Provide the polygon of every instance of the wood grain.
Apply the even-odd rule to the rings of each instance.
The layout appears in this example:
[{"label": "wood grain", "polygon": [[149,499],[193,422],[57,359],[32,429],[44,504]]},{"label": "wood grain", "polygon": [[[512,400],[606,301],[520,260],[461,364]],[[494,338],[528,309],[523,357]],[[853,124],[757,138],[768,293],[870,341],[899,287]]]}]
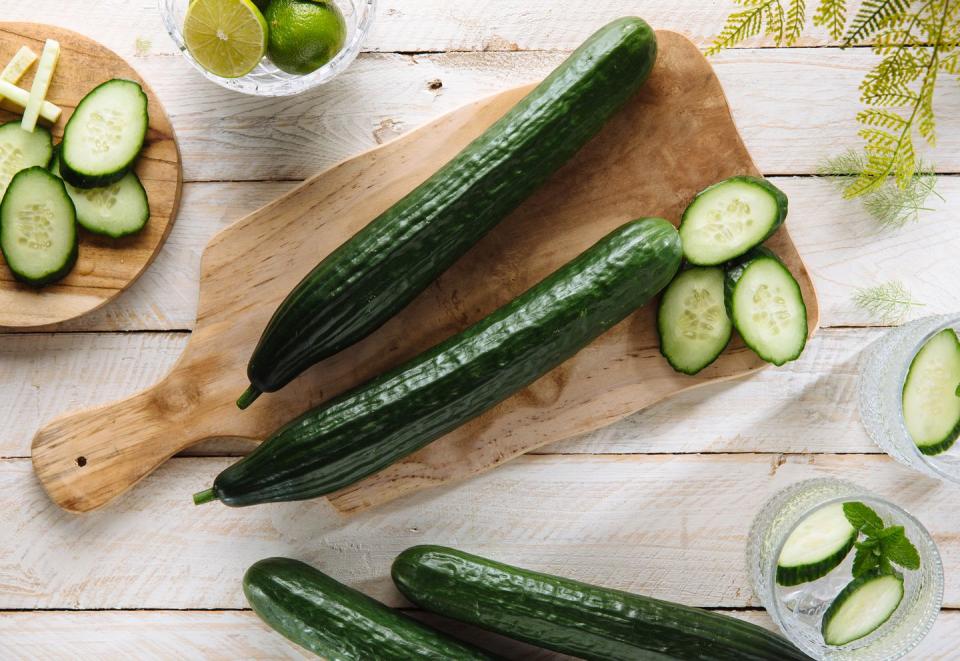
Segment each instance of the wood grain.
[{"label": "wood grain", "polygon": [[[253,661],[309,660],[315,657],[271,630],[250,611],[46,611],[42,612],[0,612],[0,650],[10,658],[21,659],[60,658],[66,645],[74,658],[137,659],[141,661],[164,661],[173,658],[189,661],[233,661],[238,658]],[[407,611],[413,616],[508,659],[519,661],[557,661],[570,658],[485,632],[435,616],[417,611]],[[905,660],[952,661],[955,653],[955,642],[960,636],[960,613],[947,610],[941,614],[930,633]],[[763,611],[727,610],[722,613],[774,630],[776,626]]]},{"label": "wood grain", "polygon": [[389,565],[400,551],[415,544],[445,544],[525,567],[698,606],[759,607],[745,573],[744,553],[750,523],[766,498],[800,479],[830,476],[850,480],[902,506],[921,521],[935,538],[946,569],[944,607],[960,607],[960,561],[960,542],[956,522],[956,486],[918,475],[884,455],[822,455],[794,456],[731,454],[723,455],[526,455],[470,480],[422,492],[345,518],[323,499],[243,508],[194,507],[190,497],[232,461],[227,458],[175,458],[105,510],[78,517],[53,505],[32,476],[29,460],[0,461],[0,506],[5,514],[4,535],[0,535],[0,608],[245,608],[240,579],[249,564],[276,554],[298,558],[393,606],[403,603],[389,578]]},{"label": "wood grain", "polygon": [[[296,414],[383,371],[466,326],[528,288],[626,220],[652,214],[676,220],[696,191],[733,174],[757,173],[733,125],[721,89],[708,64],[689,41],[673,33],[660,33],[658,63],[646,87],[554,178],[400,314],[366,340],[320,364],[293,385],[239,414],[232,403],[244,386],[245,363],[274,307],[315,263],[427,177],[513,105],[530,88],[520,88],[458,111],[408,136],[335,167],[215,236],[203,256],[198,324],[183,357],[160,384],[118,404],[55,420],[37,433],[32,450],[37,473],[55,502],[72,511],[87,511],[107,503],[176,452],[212,436],[261,438]],[[761,368],[764,363],[738,343],[697,378],[676,374],[659,355],[651,305],[646,307],[530,387],[403,461],[332,497],[338,508],[351,511],[384,502],[409,492],[483,471],[539,446],[601,427],[678,391]],[[813,286],[784,228],[769,242],[800,280],[812,331],[820,318]]]},{"label": "wood grain", "polygon": [[[40,53],[45,39],[56,39],[61,44],[61,56],[47,98],[63,109],[63,115],[52,128],[55,140],[59,140],[73,110],[86,93],[109,78],[126,78],[140,83],[147,95],[150,123],[142,152],[135,167],[148,195],[151,216],[145,228],[134,236],[118,239],[97,236],[81,230],[79,257],[71,273],[61,280],[39,290],[17,282],[6,266],[0,267],[0,326],[20,328],[46,326],[74,318],[101,306],[115,297],[133,282],[153,260],[173,225],[180,197],[181,175],[178,150],[170,121],[152,90],[123,59],[90,39],[71,31],[38,24],[0,22],[0,61],[7,62],[23,44]],[[0,110],[0,123],[19,118],[16,113]],[[27,89],[32,82],[34,67],[20,83]]]}]

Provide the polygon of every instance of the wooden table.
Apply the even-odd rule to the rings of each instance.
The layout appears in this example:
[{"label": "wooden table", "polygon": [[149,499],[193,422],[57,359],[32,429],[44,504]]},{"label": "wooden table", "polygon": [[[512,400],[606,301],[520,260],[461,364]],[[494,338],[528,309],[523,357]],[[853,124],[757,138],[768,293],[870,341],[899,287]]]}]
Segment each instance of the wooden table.
[{"label": "wooden table", "polygon": [[[211,234],[318,171],[471,100],[543,76],[596,27],[619,15],[636,12],[657,27],[681,31],[703,46],[719,30],[730,4],[692,0],[381,0],[376,27],[358,61],[333,84],[298,97],[276,100],[238,96],[206,82],[177,54],[161,25],[153,0],[3,2],[0,20],[46,21],[85,33],[127,57],[156,90],[173,120],[184,158],[186,183],[180,216],[162,253],[140,281],[111,305],[50,332],[0,334],[0,658],[300,658],[304,653],[259,623],[244,601],[239,581],[247,565],[270,554],[298,557],[389,604],[404,605],[388,578],[388,565],[398,551],[415,543],[444,543],[524,566],[724,612],[772,627],[747,583],[742,554],[750,521],[764,498],[798,479],[816,476],[846,477],[912,510],[935,535],[947,569],[943,614],[911,659],[954,658],[960,636],[960,488],[925,478],[880,455],[860,427],[856,407],[858,360],[883,331],[850,302],[854,289],[900,278],[931,313],[960,310],[956,257],[960,252],[960,175],[960,108],[960,87],[946,79],[937,95],[939,147],[926,151],[942,174],[934,213],[898,231],[881,231],[856,202],[843,201],[826,182],[811,176],[819,159],[856,145],[857,84],[875,58],[866,47],[841,50],[820,31],[810,30],[799,48],[778,49],[761,40],[713,58],[741,132],[759,167],[790,195],[790,230],[815,279],[822,307],[822,328],[798,362],[741,380],[702,389],[648,409],[608,429],[528,455],[482,477],[341,520],[322,501],[234,510],[216,505],[195,508],[188,497],[247,448],[235,442],[214,442],[175,459],[105,511],[86,516],[67,515],[49,502],[32,476],[28,449],[35,430],[55,414],[121,397],[155,382],[180,354],[194,322],[200,252]],[[505,653],[525,655],[520,645],[466,632]]]}]

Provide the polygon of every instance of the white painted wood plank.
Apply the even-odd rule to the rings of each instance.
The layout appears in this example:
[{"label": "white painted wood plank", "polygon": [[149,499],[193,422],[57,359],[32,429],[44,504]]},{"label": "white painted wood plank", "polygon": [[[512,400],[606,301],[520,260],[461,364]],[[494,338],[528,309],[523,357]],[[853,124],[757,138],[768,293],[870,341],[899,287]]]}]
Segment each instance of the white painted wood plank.
[{"label": "white painted wood plank", "polygon": [[[22,659],[137,659],[141,661],[165,661],[171,658],[210,661],[311,659],[316,658],[271,630],[249,611],[42,611],[0,613],[0,653],[10,661]],[[413,616],[441,629],[507,658],[528,661],[557,661],[565,657],[428,614],[414,611]],[[956,640],[960,639],[960,612],[947,610],[942,612],[930,633],[906,659],[933,661],[951,659],[956,650]],[[735,610],[723,613],[772,629],[776,627],[763,611]]]},{"label": "white painted wood plank", "polygon": [[693,605],[737,607],[757,606],[744,572],[743,553],[751,520],[765,498],[801,477],[843,476],[899,503],[927,525],[936,538],[946,567],[945,607],[960,606],[960,554],[960,537],[954,503],[956,489],[897,466],[884,456],[840,455],[785,457],[754,455],[648,455],[612,456],[526,456],[477,478],[457,485],[432,490],[350,518],[341,518],[322,500],[233,509],[215,503],[195,508],[189,494],[207,486],[229,459],[176,458],[106,510],[81,516],[67,514],[49,502],[34,479],[28,459],[0,460],[0,510],[5,513],[5,534],[0,537],[0,609],[71,608],[243,608],[240,579],[250,563],[273,554],[300,558],[391,605],[401,602],[387,575],[390,562],[404,547],[424,543],[446,544],[522,566]]},{"label": "white painted wood plank", "polygon": [[[607,21],[626,15],[639,15],[659,29],[670,29],[684,33],[701,46],[709,45],[735,7],[729,0],[706,2],[699,0],[599,0],[587,3],[577,0],[380,0],[375,25],[364,46],[365,50],[383,52],[534,50],[571,50]],[[175,47],[163,28],[155,0],[108,0],[92,4],[79,0],[38,0],[28,3],[6,3],[0,10],[0,21],[42,21],[78,31],[97,39],[125,57],[161,56],[175,53]],[[799,45],[820,46],[837,43],[810,22]],[[773,46],[772,39],[764,37],[750,40],[744,46]],[[116,25],[132,26],[124,30],[115,29]]]}]

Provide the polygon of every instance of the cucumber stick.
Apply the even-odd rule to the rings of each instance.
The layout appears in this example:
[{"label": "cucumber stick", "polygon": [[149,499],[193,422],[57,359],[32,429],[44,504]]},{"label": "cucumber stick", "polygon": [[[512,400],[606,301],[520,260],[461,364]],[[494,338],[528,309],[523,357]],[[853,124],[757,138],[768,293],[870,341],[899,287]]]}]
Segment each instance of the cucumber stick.
[{"label": "cucumber stick", "polygon": [[785,543],[778,560],[776,576],[777,583],[783,586],[791,586],[819,579],[841,564],[852,548],[857,538],[858,532],[849,522],[844,512],[842,503],[835,503],[819,509],[808,516],[793,530]]},{"label": "cucumber stick", "polygon": [[[76,207],[77,221],[87,231],[113,238],[119,238],[137,233],[144,227],[150,216],[147,194],[136,173],[131,169],[119,180],[106,186],[86,189],[76,187],[65,182],[66,191]],[[51,172],[60,177],[59,155],[56,155],[51,165]]]},{"label": "cucumber stick", "polygon": [[41,286],[62,278],[72,269],[78,255],[78,244],[74,207],[61,180],[42,167],[36,166],[21,171],[14,176],[0,205],[0,247],[8,266],[18,280],[34,286]]},{"label": "cucumber stick", "polygon": [[[21,107],[26,106],[29,101],[30,92],[6,80],[0,78],[0,96]],[[39,116],[52,124],[58,121],[62,113],[62,109],[48,101],[44,100],[40,106]]]},{"label": "cucumber stick", "polygon": [[787,199],[784,193],[765,179],[749,176],[736,176],[714,184],[698,194],[684,212],[679,230],[684,248],[684,255],[689,263],[699,265],[719,265],[741,256],[767,239],[783,224],[787,214]]},{"label": "cucumber stick", "polygon": [[960,340],[952,327],[941,331],[928,340],[912,361],[903,388],[902,401],[904,423],[911,437],[924,455],[937,455],[951,448],[960,434]]},{"label": "cucumber stick", "polygon": [[[37,59],[37,55],[29,48],[25,46],[21,46],[10,61],[6,64],[0,74],[0,79],[16,85],[26,72]],[[0,102],[4,99],[0,94]]]},{"label": "cucumber stick", "polygon": [[326,659],[341,661],[407,661],[413,659],[432,659],[448,661],[486,661],[493,658],[480,650],[420,623],[338,582],[307,564],[287,558],[269,558],[253,564],[243,578],[243,591],[252,608],[264,622],[293,642]]},{"label": "cucumber stick", "polygon": [[807,322],[806,309],[799,285],[784,264],[768,249],[760,247],[750,251],[726,269],[725,298],[728,313],[745,344],[764,360],[779,366],[799,357],[805,345],[807,336]]},{"label": "cucumber stick", "polygon": [[306,499],[330,493],[387,466],[482,413],[568,359],[595,338],[636,310],[667,285],[678,270],[681,258],[680,240],[674,227],[663,219],[644,219],[625,224],[523,294],[470,327],[389,372],[318,407],[280,429],[245,458],[223,471],[216,479],[213,488],[195,495],[198,504],[216,498],[231,506]]},{"label": "cucumber stick", "polygon": [[821,629],[824,641],[827,645],[840,646],[861,639],[881,627],[895,612],[904,597],[904,585],[902,576],[897,573],[885,573],[878,571],[872,571],[853,580],[841,591],[824,614]]},{"label": "cucumber stick", "polygon": [[390,319],[517,206],[586,143],[644,84],[656,58],[656,42],[653,30],[640,18],[627,17],[616,20],[599,30],[510,111],[426,181],[321,261],[282,302],[264,331],[247,367],[250,387],[237,402],[244,409],[261,393],[280,389],[309,366],[357,342]]},{"label": "cucumber stick", "polygon": [[722,661],[800,660],[808,658],[786,640],[758,626],[734,618],[694,608],[510,566],[453,549],[436,546],[416,546],[401,553],[392,564],[391,577],[402,594],[421,608],[558,652],[590,660],[613,661],[655,658]]},{"label": "cucumber stick", "polygon": [[692,375],[697,373],[714,361],[728,344],[732,335],[732,324],[726,312],[724,300],[724,271],[716,267],[694,267],[680,273],[667,288],[661,298],[658,314],[658,331],[661,352],[673,368],[679,372]]},{"label": "cucumber stick", "polygon": [[24,169],[35,166],[45,167],[50,161],[53,151],[52,136],[46,128],[39,128],[31,133],[26,131],[21,128],[20,122],[14,121],[0,125],[0,201],[15,174]]},{"label": "cucumber stick", "polygon": [[41,53],[37,71],[32,84],[29,97],[23,113],[21,122],[23,129],[29,132],[33,132],[40,114],[41,107],[46,98],[49,87],[60,56],[60,44],[56,41],[48,38]]},{"label": "cucumber stick", "polygon": [[60,172],[65,181],[78,188],[90,188],[104,186],[122,179],[142,149],[149,123],[147,97],[138,83],[129,80],[113,79],[99,85],[84,96],[66,125],[60,149]]}]

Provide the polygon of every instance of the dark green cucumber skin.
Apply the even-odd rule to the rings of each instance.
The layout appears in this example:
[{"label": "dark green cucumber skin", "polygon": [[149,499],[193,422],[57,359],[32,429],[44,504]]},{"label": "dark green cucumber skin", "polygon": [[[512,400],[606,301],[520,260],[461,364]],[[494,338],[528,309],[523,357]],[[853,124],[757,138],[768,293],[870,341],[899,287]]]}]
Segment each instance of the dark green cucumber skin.
[{"label": "dark green cucumber skin", "polygon": [[[886,575],[879,568],[868,572],[854,579],[844,587],[841,591],[834,599],[824,614],[821,624],[821,634],[824,638],[825,642],[830,645],[826,640],[827,628],[830,622],[846,600],[865,584],[882,577]],[[892,574],[899,577],[901,582],[901,589],[903,589],[903,582],[902,577],[899,573],[895,572]],[[879,624],[878,628],[891,617],[896,610],[895,608],[888,618]],[[901,594],[901,604],[902,602],[903,594]]]},{"label": "dark green cucumber skin", "polygon": [[[725,305],[729,317],[736,329],[737,323],[733,300],[737,284],[752,262],[758,259],[771,259],[777,261],[789,274],[789,271],[776,254],[764,246],[759,246],[748,252],[740,258],[728,264],[725,273]],[[797,359],[802,354],[808,336],[804,334],[803,341],[794,355],[780,362],[770,360],[741,333],[739,333],[743,341],[752,351],[765,360],[777,366],[781,366],[787,362]],[[797,288],[797,296],[803,301],[802,293],[795,278],[790,274]],[[804,300],[803,313],[803,324],[807,325],[806,307]]]},{"label": "dark green cucumber skin", "polygon": [[[10,259],[0,242],[0,251],[7,263],[9,269],[16,280],[33,287],[39,288],[57,281],[63,278],[70,273],[74,266],[78,257],[79,243],[78,233],[74,226],[74,238],[72,250],[63,264],[59,269],[40,278],[28,278],[12,268]],[[64,185],[60,179],[48,171],[45,166],[34,166],[20,171],[12,178],[7,190],[13,187],[18,177],[35,170],[45,173],[55,180],[61,188],[66,199],[73,205]],[[3,200],[0,200],[0,223],[5,215],[3,205]]]},{"label": "dark green cucumber skin", "polygon": [[642,219],[625,224],[523,294],[470,327],[389,372],[318,407],[285,426],[244,459],[224,470],[214,481],[214,493],[224,504],[235,506],[313,498],[335,491],[387,466],[459,426],[518,391],[578,352],[584,346],[635,311],[667,285],[678,269],[681,257],[680,238],[671,223],[661,219]]},{"label": "dark green cucumber skin", "polygon": [[953,446],[960,435],[960,424],[958,424],[950,434],[943,440],[937,443],[923,446],[917,446],[919,451],[926,456],[933,456],[941,454],[947,451]]},{"label": "dark green cucumber skin", "polygon": [[855,529],[851,534],[848,543],[834,554],[816,563],[799,567],[793,567],[777,566],[776,579],[777,584],[785,587],[797,585],[819,579],[841,564],[854,545],[858,534]]},{"label": "dark green cucumber skin", "polygon": [[[772,226],[766,235],[753,247],[757,247],[773,235],[785,221],[788,210],[788,199],[785,193],[764,178],[745,175],[731,177],[712,185],[697,194],[685,210],[681,218],[681,228],[688,212],[699,197],[716,187],[732,182],[744,182],[756,185],[767,191],[775,198],[777,210],[777,216]],[[715,266],[723,264],[703,264],[691,260],[685,254],[685,259],[692,264],[700,266]],[[748,253],[753,248],[747,248],[742,254],[729,258],[732,261]]]},{"label": "dark green cucumber skin", "polygon": [[248,364],[248,379],[259,392],[276,392],[311,365],[359,341],[395,315],[576,153],[645,82],[656,58],[655,32],[641,19],[629,17],[612,22],[593,35],[533,91],[441,169],[320,262],[283,301],[268,324]]},{"label": "dark green cucumber skin", "polygon": [[257,562],[248,569],[243,579],[244,594],[253,609],[266,624],[296,644],[326,659],[349,661],[430,659],[488,661],[494,657],[416,621],[335,580],[307,564],[288,558],[269,558]]},{"label": "dark green cucumber skin", "polygon": [[402,594],[419,607],[564,654],[597,661],[632,660],[642,658],[708,659],[713,661],[786,660],[809,658],[784,639],[756,625],[708,611],[519,568],[449,548],[437,546],[416,546],[403,551],[394,561],[390,575]]},{"label": "dark green cucumber skin", "polygon": [[[102,83],[89,92],[81,100],[64,129],[63,138],[58,149],[60,153],[59,174],[65,181],[78,188],[95,188],[105,186],[115,182],[122,178],[133,164],[143,147],[144,135],[134,157],[126,166],[117,170],[96,175],[80,172],[71,167],[63,151],[63,143],[70,140],[70,133],[71,123],[84,102],[95,95],[96,91],[105,86],[123,79],[112,79]],[[148,99],[141,86],[133,81],[123,81],[136,85],[144,103],[144,115],[148,114]],[[149,120],[147,116],[145,123],[149,132]]]}]

